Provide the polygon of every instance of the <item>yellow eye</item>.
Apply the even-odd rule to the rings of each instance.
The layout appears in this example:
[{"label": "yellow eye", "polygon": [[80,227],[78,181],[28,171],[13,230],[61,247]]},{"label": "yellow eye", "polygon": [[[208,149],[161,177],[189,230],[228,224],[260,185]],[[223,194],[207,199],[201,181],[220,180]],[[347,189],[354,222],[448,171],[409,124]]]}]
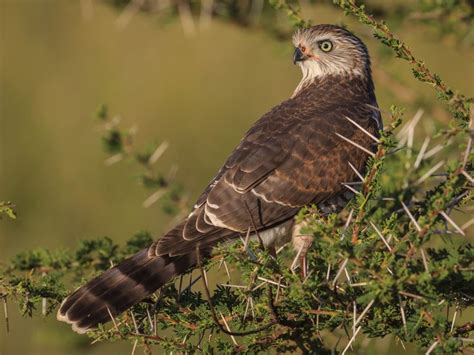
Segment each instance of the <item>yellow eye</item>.
[{"label": "yellow eye", "polygon": [[332,50],[333,46],[332,42],[328,40],[325,40],[319,43],[319,45],[320,49],[325,52],[328,52]]}]

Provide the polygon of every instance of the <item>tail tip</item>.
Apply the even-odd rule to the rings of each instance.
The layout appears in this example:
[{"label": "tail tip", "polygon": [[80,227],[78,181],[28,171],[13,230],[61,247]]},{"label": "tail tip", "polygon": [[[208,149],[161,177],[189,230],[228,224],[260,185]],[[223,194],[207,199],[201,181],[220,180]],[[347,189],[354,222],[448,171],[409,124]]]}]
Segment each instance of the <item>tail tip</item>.
[{"label": "tail tip", "polygon": [[78,326],[79,322],[70,320],[67,314],[67,311],[62,310],[64,304],[67,300],[67,298],[62,301],[62,302],[60,306],[56,315],[56,319],[59,321],[64,322],[71,325],[73,331],[79,334],[84,334],[90,329]]}]

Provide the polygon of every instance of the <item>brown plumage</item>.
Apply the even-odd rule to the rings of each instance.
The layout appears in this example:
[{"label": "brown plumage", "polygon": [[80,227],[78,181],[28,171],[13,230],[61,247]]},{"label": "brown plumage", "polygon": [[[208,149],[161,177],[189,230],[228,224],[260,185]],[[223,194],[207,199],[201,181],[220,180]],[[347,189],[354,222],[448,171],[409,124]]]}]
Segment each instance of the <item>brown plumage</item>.
[{"label": "brown plumage", "polygon": [[238,238],[255,224],[267,244],[283,244],[291,239],[294,215],[305,205],[316,204],[327,211],[340,209],[351,196],[342,184],[358,179],[348,162],[363,173],[368,154],[340,138],[337,133],[372,151],[374,143],[361,131],[347,121],[346,115],[376,136],[381,123],[374,92],[367,49],[360,40],[345,29],[329,25],[320,25],[295,33],[294,40],[296,48],[295,59],[303,69],[303,79],[292,97],[271,110],[255,123],[232,153],[216,176],[199,198],[190,216],[148,248],[94,279],[76,291],[63,302],[58,312],[58,319],[72,324],[74,330],[81,332],[108,321],[147,296],[175,277],[196,265],[195,247],[199,245],[202,255],[207,256],[214,246],[221,242]]}]

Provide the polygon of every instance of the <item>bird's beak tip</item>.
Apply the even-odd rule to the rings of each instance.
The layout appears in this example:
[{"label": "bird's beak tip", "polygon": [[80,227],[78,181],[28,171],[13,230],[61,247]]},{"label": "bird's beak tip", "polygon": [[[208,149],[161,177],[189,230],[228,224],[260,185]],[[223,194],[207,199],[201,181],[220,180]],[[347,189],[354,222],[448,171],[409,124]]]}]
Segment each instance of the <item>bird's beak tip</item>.
[{"label": "bird's beak tip", "polygon": [[303,53],[299,47],[297,47],[294,52],[293,59],[293,64],[295,64],[296,66],[297,63],[302,61],[306,59],[306,57],[304,53]]}]

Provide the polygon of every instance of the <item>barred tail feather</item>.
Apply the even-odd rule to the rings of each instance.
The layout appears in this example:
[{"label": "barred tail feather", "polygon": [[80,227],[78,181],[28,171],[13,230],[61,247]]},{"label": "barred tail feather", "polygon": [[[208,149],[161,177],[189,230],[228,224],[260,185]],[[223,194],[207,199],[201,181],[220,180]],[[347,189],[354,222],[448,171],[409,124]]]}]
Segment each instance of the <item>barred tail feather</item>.
[{"label": "barred tail feather", "polygon": [[79,333],[84,333],[89,329],[96,327],[100,323],[105,323],[111,320],[111,315],[116,316],[142,300],[176,276],[185,272],[196,264],[196,254],[192,253],[174,257],[149,255],[149,249],[145,249],[95,278],[77,290],[63,301],[57,314],[57,319],[72,324],[72,329]]}]

